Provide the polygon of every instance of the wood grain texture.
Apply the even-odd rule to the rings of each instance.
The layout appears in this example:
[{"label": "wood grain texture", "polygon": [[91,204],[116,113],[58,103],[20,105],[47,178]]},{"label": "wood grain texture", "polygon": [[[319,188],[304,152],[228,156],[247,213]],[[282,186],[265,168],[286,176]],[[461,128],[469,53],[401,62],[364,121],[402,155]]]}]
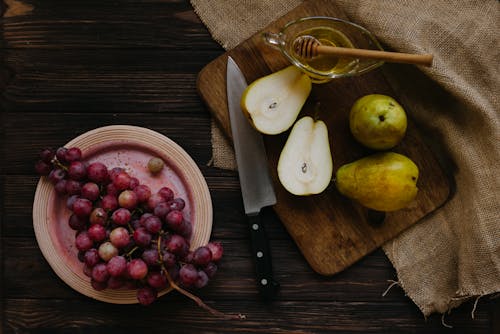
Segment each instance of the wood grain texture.
[{"label": "wood grain texture", "polygon": [[[250,246],[237,173],[206,166],[211,157],[210,114],[196,92],[196,77],[202,68],[224,52],[197,18],[187,0],[121,0],[111,1],[83,0],[15,0],[33,10],[2,18],[2,40],[0,74],[0,333],[136,333],[149,332],[176,333],[319,333],[346,332],[377,333],[397,332],[418,333],[441,333],[444,329],[439,314],[424,320],[417,308],[399,287],[393,287],[385,297],[380,297],[396,274],[382,250],[378,249],[335,277],[324,277],[312,271],[283,225],[275,219],[267,227],[275,259],[274,268],[283,290],[274,304],[265,304],[259,300],[253,276],[253,263],[249,254]],[[214,280],[198,294],[210,305],[222,310],[243,312],[248,316],[245,322],[228,322],[215,319],[180,294],[170,294],[149,307],[112,305],[92,300],[71,289],[53,272],[38,248],[31,218],[34,192],[38,178],[32,169],[37,151],[44,146],[57,146],[91,129],[112,124],[128,124],[151,128],[173,139],[193,157],[206,179],[212,196],[214,215],[212,239],[222,241],[226,254]],[[473,321],[470,316],[472,302],[446,316],[446,322],[453,325],[456,333],[488,333],[498,328],[498,300],[480,299]]]},{"label": "wood grain texture", "polygon": [[[449,185],[447,177],[432,153],[425,145],[419,132],[410,120],[405,138],[394,150],[408,156],[418,165],[420,172],[418,184],[419,192],[415,201],[406,209],[388,213],[382,224],[373,224],[368,217],[367,210],[343,197],[337,192],[333,183],[323,194],[306,197],[295,196],[288,193],[280,183],[277,174],[277,162],[289,132],[275,136],[265,136],[269,165],[278,199],[274,209],[314,270],[323,275],[331,275],[338,273],[421,219],[444,203],[449,196]],[[341,165],[355,160],[370,153],[354,141],[349,131],[348,118],[350,108],[356,99],[366,94],[375,93],[396,96],[380,73],[375,71],[359,77],[335,80],[327,84],[313,86],[313,90],[300,115],[314,115],[316,103],[320,103],[319,118],[327,123],[334,162],[334,173]],[[289,65],[278,52],[265,45],[260,32],[209,64],[200,73],[197,83],[198,90],[226,134],[230,137],[230,127],[227,109],[225,87],[225,70],[228,54],[238,63],[249,82]],[[276,31],[285,23],[301,17],[319,15],[342,17],[342,13],[330,1],[307,1],[262,31]],[[411,109],[406,108],[407,113],[411,116]]]}]

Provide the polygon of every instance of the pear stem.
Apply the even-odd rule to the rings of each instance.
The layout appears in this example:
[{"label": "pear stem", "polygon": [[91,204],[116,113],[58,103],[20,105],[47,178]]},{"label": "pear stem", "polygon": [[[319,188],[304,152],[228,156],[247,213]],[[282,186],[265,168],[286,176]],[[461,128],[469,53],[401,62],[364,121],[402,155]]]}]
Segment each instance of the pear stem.
[{"label": "pear stem", "polygon": [[320,109],[321,105],[320,107],[320,102],[318,102],[320,101],[316,102],[314,109],[314,113],[313,117],[314,121],[317,121],[319,118],[319,114],[321,110]]}]

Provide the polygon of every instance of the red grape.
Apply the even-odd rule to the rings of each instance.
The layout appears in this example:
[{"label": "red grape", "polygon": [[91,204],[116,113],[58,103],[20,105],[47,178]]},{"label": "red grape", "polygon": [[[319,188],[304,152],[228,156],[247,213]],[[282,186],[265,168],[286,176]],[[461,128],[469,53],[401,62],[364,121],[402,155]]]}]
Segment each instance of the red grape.
[{"label": "red grape", "polygon": [[81,196],[92,201],[94,201],[99,198],[100,192],[99,187],[96,183],[92,182],[88,182],[83,185],[81,189]]},{"label": "red grape", "polygon": [[146,280],[148,284],[148,285],[157,290],[165,288],[167,285],[167,278],[160,272],[154,271],[156,272],[152,272],[148,273]]},{"label": "red grape", "polygon": [[208,276],[204,271],[200,270],[199,272],[198,270],[198,276],[194,284],[196,288],[202,288],[207,285],[209,281],[209,277]]},{"label": "red grape", "polygon": [[107,288],[107,283],[106,281],[102,282],[99,282],[93,279],[91,281],[91,286],[97,291],[101,291]]},{"label": "red grape", "polygon": [[152,216],[147,218],[144,223],[144,227],[151,233],[153,234],[157,233],[161,230],[162,226],[162,223],[159,217],[158,217],[154,215]]},{"label": "red grape", "polygon": [[167,251],[163,251],[162,253],[162,257],[163,263],[167,268],[169,268],[175,265],[176,261],[175,255]]},{"label": "red grape", "polygon": [[164,202],[164,198],[159,194],[157,193],[152,195],[151,195],[148,200],[147,205],[150,210],[154,210],[154,209],[160,202]]},{"label": "red grape", "polygon": [[165,202],[160,202],[154,209],[154,214],[159,217],[164,217],[170,212],[170,208],[168,204]]},{"label": "red grape", "polygon": [[223,253],[223,248],[221,243],[219,242],[209,242],[206,246],[210,249],[212,256],[212,260],[215,262],[219,261],[222,257]]},{"label": "red grape", "polygon": [[72,162],[81,160],[82,156],[82,153],[80,149],[76,147],[71,147],[73,148],[69,148],[65,153],[65,160],[68,162]]},{"label": "red grape", "polygon": [[168,202],[170,206],[171,210],[177,210],[181,211],[184,209],[185,205],[185,201],[181,198],[176,198]]},{"label": "red grape", "polygon": [[80,161],[73,161],[68,168],[68,177],[71,179],[76,180],[78,181],[83,179],[87,176],[87,172],[86,167],[84,163]]},{"label": "red grape", "polygon": [[155,301],[157,297],[157,291],[154,289],[148,286],[141,288],[137,290],[137,298],[140,304],[145,305],[149,305]]},{"label": "red grape", "polygon": [[100,258],[97,249],[93,248],[87,250],[84,255],[84,261],[86,265],[90,267],[94,267],[96,264],[100,262]]},{"label": "red grape", "polygon": [[146,249],[143,253],[141,257],[148,266],[153,267],[158,265],[159,259],[158,251],[156,249],[152,248],[150,249]]},{"label": "red grape", "polygon": [[218,268],[216,264],[213,262],[209,262],[203,269],[203,271],[207,274],[209,278],[212,278],[216,273]]},{"label": "red grape", "polygon": [[77,257],[80,262],[84,262],[84,256],[85,252],[84,251],[80,251],[77,253]]},{"label": "red grape", "polygon": [[103,226],[107,224],[106,223],[108,216],[107,212],[102,208],[101,207],[97,207],[92,210],[92,211],[90,215],[89,220],[91,224],[98,224]]},{"label": "red grape", "polygon": [[121,225],[125,225],[130,221],[131,217],[131,213],[128,209],[124,208],[120,208],[113,212],[111,218],[116,224]]},{"label": "red grape", "polygon": [[35,170],[37,174],[42,175],[49,175],[49,174],[52,170],[52,165],[41,160],[40,160],[35,163]]},{"label": "red grape", "polygon": [[170,276],[172,280],[177,281],[179,277],[179,267],[177,264],[169,268],[167,268],[167,271]]},{"label": "red grape", "polygon": [[183,220],[183,214],[182,212],[177,210],[173,210],[168,213],[165,218],[167,223],[168,227],[175,231],[177,231],[181,225]]},{"label": "red grape", "polygon": [[78,250],[83,251],[89,250],[89,249],[93,247],[93,242],[86,231],[81,231],[83,232],[78,233],[75,240],[75,244]]},{"label": "red grape", "polygon": [[147,213],[142,214],[139,220],[140,225],[144,227],[145,227],[145,223],[146,219],[154,215],[151,213],[145,212]]},{"label": "red grape", "polygon": [[212,254],[209,248],[204,246],[200,247],[199,247],[194,251],[193,258],[193,263],[198,266],[204,266],[208,264],[212,259]]},{"label": "red grape", "polygon": [[81,191],[81,184],[79,181],[68,179],[70,180],[66,180],[66,191],[68,195],[80,195]]},{"label": "red grape", "polygon": [[[136,290],[138,285],[138,282],[134,280],[129,279],[125,279],[123,284],[125,289],[132,290]],[[124,275],[125,277],[125,274]]]},{"label": "red grape", "polygon": [[108,172],[107,167],[103,164],[99,162],[95,162],[90,164],[87,168],[87,175],[89,180],[94,182],[97,183],[101,183],[101,184],[107,181],[108,179]]},{"label": "red grape", "polygon": [[121,172],[123,171],[123,168],[117,167],[113,167],[108,173],[109,177],[111,182],[113,182],[114,178]]},{"label": "red grape", "polygon": [[65,179],[61,179],[63,180],[59,180],[54,186],[55,191],[59,194],[62,195],[68,194],[66,189],[67,185],[67,180]]},{"label": "red grape", "polygon": [[106,185],[106,194],[117,196],[119,192],[119,191],[113,183],[110,183]]},{"label": "red grape", "polygon": [[81,198],[77,198],[79,199],[76,199],[72,206],[73,211],[77,216],[82,217],[87,217],[91,214],[93,206],[92,207],[92,202],[91,202],[87,199]]},{"label": "red grape", "polygon": [[117,174],[116,175],[112,181],[118,190],[124,190],[129,188],[130,184],[131,177],[130,176],[127,172],[123,171],[122,171]]},{"label": "red grape", "polygon": [[176,234],[171,236],[171,237],[167,242],[167,250],[172,253],[180,257],[183,257],[188,253],[189,249],[188,243],[186,241],[182,236]]},{"label": "red grape", "polygon": [[130,224],[133,230],[135,230],[140,227],[141,227],[140,220],[138,219],[134,219],[132,220],[131,220]]},{"label": "red grape", "polygon": [[[99,255],[105,262],[109,261],[112,257],[117,256],[119,252],[117,248],[110,242],[105,242],[100,245],[98,251]],[[96,225],[99,226],[101,225]]]},{"label": "red grape", "polygon": [[141,247],[148,247],[151,242],[151,235],[145,228],[141,227],[134,231],[133,238],[136,244]]},{"label": "red grape", "polygon": [[64,147],[61,147],[56,150],[56,157],[59,162],[63,163],[67,162],[66,158],[66,154],[68,150],[68,149]]},{"label": "red grape", "polygon": [[93,224],[93,225],[89,227],[88,232],[89,237],[95,242],[99,242],[104,240],[106,237],[106,229],[101,225],[97,224]]},{"label": "red grape", "polygon": [[119,206],[128,209],[133,209],[137,206],[138,202],[138,198],[136,193],[134,191],[130,190],[124,190],[119,194],[118,199]]},{"label": "red grape", "polygon": [[189,251],[182,260],[183,262],[188,263],[192,263],[193,259],[194,252],[193,251]]},{"label": "red grape", "polygon": [[55,151],[51,148],[43,148],[45,149],[41,150],[39,156],[42,161],[48,164],[50,164],[52,160],[55,156]]},{"label": "red grape", "polygon": [[174,199],[174,193],[172,189],[168,187],[163,187],[158,190],[158,193],[163,197],[165,202],[168,202]]},{"label": "red grape", "polygon": [[68,221],[69,226],[74,230],[81,231],[85,229],[86,229],[87,223],[87,219],[84,217],[80,217],[74,214],[71,214]]},{"label": "red grape", "polygon": [[129,262],[128,261],[127,270],[129,275],[132,279],[139,280],[145,278],[148,272],[148,268],[145,262],[141,259],[134,259]]},{"label": "red grape", "polygon": [[137,196],[138,202],[142,203],[148,201],[151,195],[151,191],[149,187],[146,185],[138,185],[137,187],[133,188],[133,189]]},{"label": "red grape", "polygon": [[73,205],[77,198],[78,200],[79,196],[77,195],[72,195],[69,197],[68,198],[66,202],[66,207],[70,210],[72,211],[73,209]]},{"label": "red grape", "polygon": [[190,240],[192,233],[193,230],[192,225],[189,221],[185,220],[183,220],[181,224],[178,228],[177,232],[187,240]]},{"label": "red grape", "polygon": [[107,283],[107,287],[110,289],[119,289],[124,286],[125,282],[123,278],[111,276],[108,281]]},{"label": "red grape", "polygon": [[106,263],[107,271],[109,272],[110,276],[115,277],[121,276],[127,269],[127,260],[122,256],[114,256]]},{"label": "red grape", "polygon": [[129,188],[132,189],[136,188],[140,183],[138,179],[134,177],[131,177],[130,181]]},{"label": "red grape", "polygon": [[51,182],[51,183],[55,184],[59,181],[66,178],[66,173],[63,169],[57,168],[58,169],[53,169],[48,175],[48,177]]},{"label": "red grape", "polygon": [[107,211],[112,211],[118,208],[118,202],[117,198],[113,195],[108,195],[110,194],[103,196],[101,203],[102,208]]},{"label": "red grape", "polygon": [[191,264],[186,264],[180,269],[179,273],[179,277],[182,284],[187,287],[193,286],[198,277],[198,272],[195,267]]},{"label": "red grape", "polygon": [[98,282],[106,282],[109,278],[110,277],[106,264],[102,263],[98,263],[93,267],[92,272],[92,279]]},{"label": "red grape", "polygon": [[83,272],[86,276],[91,277],[92,277],[92,269],[94,268],[87,265],[85,263],[83,267]]},{"label": "red grape", "polygon": [[123,227],[118,227],[114,229],[110,233],[109,237],[110,241],[115,247],[119,248],[123,248],[127,246],[130,242],[130,237],[129,233],[127,229]]}]

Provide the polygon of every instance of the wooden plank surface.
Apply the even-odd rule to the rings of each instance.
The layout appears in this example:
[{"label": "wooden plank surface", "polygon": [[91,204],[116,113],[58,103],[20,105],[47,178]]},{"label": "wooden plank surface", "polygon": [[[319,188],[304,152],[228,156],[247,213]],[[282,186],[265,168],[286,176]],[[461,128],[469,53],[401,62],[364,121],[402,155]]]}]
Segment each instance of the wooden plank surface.
[{"label": "wooden plank surface", "polygon": [[[225,52],[211,37],[186,0],[119,0],[115,1],[75,0],[70,2],[58,0],[6,0],[12,10],[2,20],[3,36],[0,69],[0,243],[0,333],[121,333],[125,332],[200,333],[325,333],[340,332],[385,333],[389,332],[438,333],[445,331],[438,314],[426,320],[400,288],[394,286],[385,297],[381,296],[391,279],[396,279],[395,271],[382,251],[377,250],[340,274],[328,279],[313,272],[282,224],[275,220],[268,226],[277,277],[282,284],[281,293],[273,304],[265,304],[259,300],[253,276],[253,266],[237,173],[206,166],[211,157],[210,130],[210,115],[196,92],[196,78],[201,68]],[[213,239],[222,241],[227,253],[216,277],[199,295],[212,306],[225,311],[238,311],[248,315],[245,321],[223,321],[214,318],[182,296],[173,294],[162,297],[157,303],[145,308],[134,305],[113,305],[94,301],[74,291],[56,276],[39,251],[33,232],[31,210],[37,179],[32,167],[37,150],[46,146],[57,146],[90,129],[109,124],[128,124],[148,127],[169,136],[183,147],[198,164],[207,180],[212,195],[214,211]],[[498,328],[499,301],[480,298],[473,321],[469,315],[473,305],[469,302],[444,318],[458,333],[489,333]]]},{"label": "wooden plank surface", "polygon": [[[277,203],[273,208],[313,269],[322,275],[332,275],[340,272],[400,233],[443,204],[449,196],[449,184],[447,176],[432,153],[425,144],[418,130],[411,121],[411,108],[404,106],[410,119],[406,135],[402,142],[392,150],[408,156],[416,163],[420,171],[418,183],[419,191],[415,200],[408,208],[388,213],[382,225],[370,221],[366,209],[340,195],[332,183],[322,194],[305,197],[292,195],[280,184],[277,173],[278,159],[289,132],[274,136],[265,136],[268,161],[277,197]],[[249,82],[289,65],[281,54],[264,43],[262,36],[263,31],[278,31],[285,23],[302,17],[319,15],[343,17],[342,13],[332,1],[315,0],[305,2],[240,45],[208,64],[199,75],[197,85],[199,92],[226,135],[230,138],[230,127],[227,108],[225,71],[228,54],[236,61]],[[335,80],[327,84],[314,85],[311,94],[299,116],[316,114],[316,103],[320,103],[319,118],[327,123],[334,164],[334,173],[340,166],[372,153],[355,142],[350,132],[348,119],[350,108],[360,96],[375,93],[390,95],[398,99],[385,80],[380,71],[374,71],[361,76]]]}]

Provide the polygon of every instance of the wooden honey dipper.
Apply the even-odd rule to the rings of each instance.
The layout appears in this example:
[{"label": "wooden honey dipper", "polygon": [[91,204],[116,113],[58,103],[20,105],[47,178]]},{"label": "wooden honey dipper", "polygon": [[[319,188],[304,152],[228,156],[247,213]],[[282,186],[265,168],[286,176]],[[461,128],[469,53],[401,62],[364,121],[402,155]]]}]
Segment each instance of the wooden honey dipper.
[{"label": "wooden honey dipper", "polygon": [[321,55],[329,55],[341,57],[347,57],[369,59],[380,60],[388,62],[405,63],[419,65],[432,66],[433,55],[429,54],[414,54],[363,49],[339,47],[322,45],[315,37],[307,35],[297,37],[293,44],[293,48],[296,54],[303,58],[308,59]]}]

